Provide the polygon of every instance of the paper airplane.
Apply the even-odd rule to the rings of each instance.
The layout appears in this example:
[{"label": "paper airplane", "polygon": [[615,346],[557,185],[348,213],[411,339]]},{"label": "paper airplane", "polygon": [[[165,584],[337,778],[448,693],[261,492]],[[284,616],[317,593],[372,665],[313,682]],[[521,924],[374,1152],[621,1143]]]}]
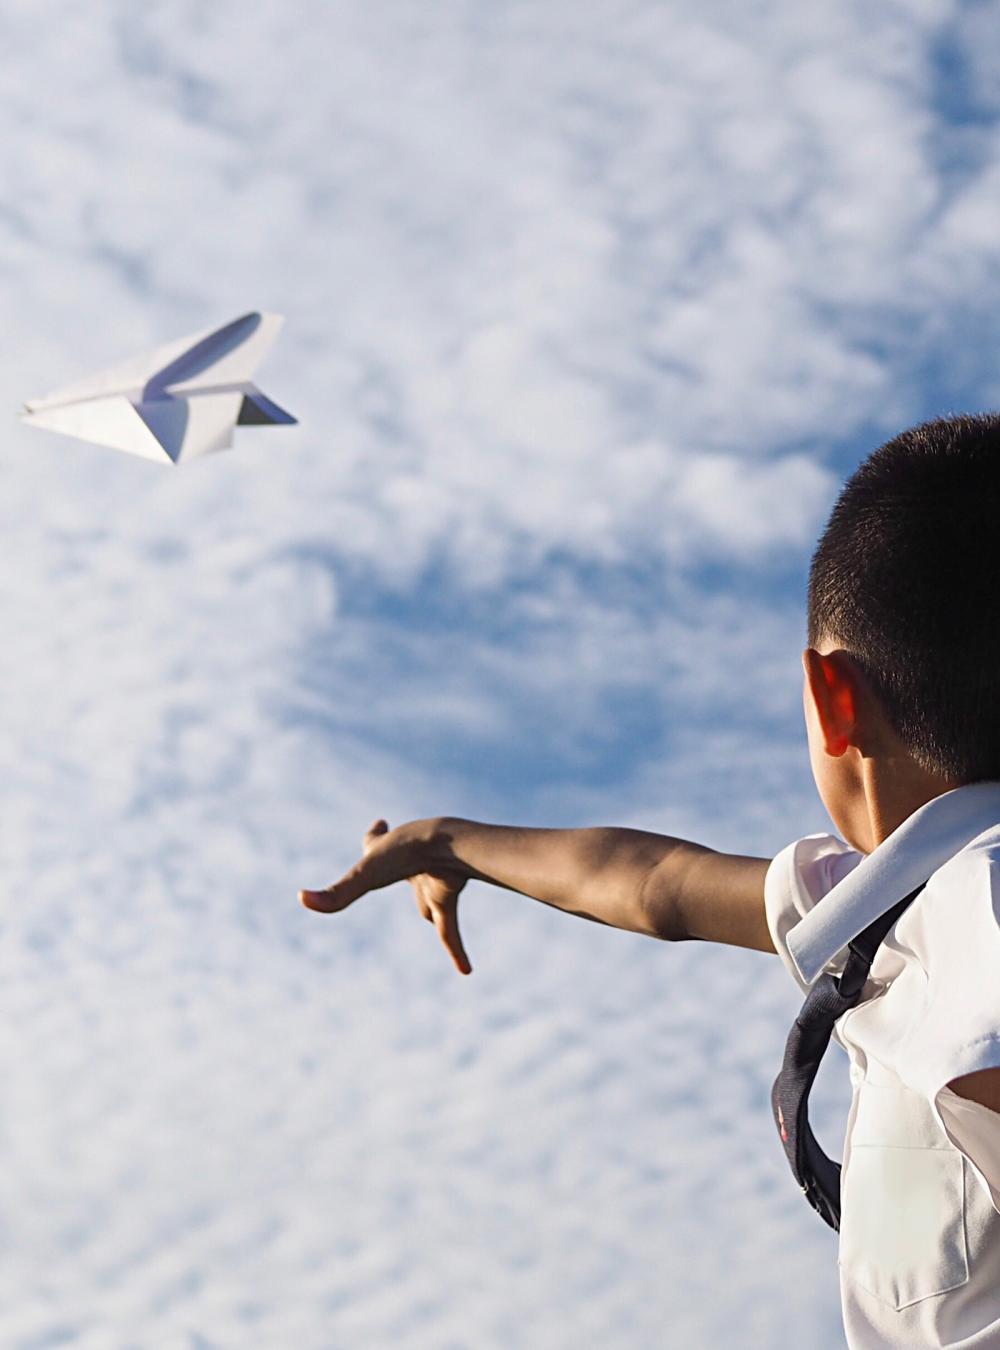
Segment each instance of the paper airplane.
[{"label": "paper airplane", "polygon": [[235,426],[294,424],[296,419],[265,396],[250,380],[283,323],[281,315],[251,312],[215,330],[193,334],[25,404],[21,417],[26,423],[163,462],[181,463],[231,447]]}]

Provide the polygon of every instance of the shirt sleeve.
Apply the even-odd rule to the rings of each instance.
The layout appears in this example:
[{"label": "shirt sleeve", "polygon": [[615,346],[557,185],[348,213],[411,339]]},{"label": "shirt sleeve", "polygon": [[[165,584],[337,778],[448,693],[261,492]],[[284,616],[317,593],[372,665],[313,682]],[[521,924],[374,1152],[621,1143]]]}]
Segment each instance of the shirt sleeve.
[{"label": "shirt sleeve", "polygon": [[[808,986],[800,977],[788,951],[787,936],[791,929],[841,880],[861,861],[862,855],[834,836],[827,834],[814,834],[800,839],[780,852],[770,864],[765,880],[765,911],[768,925],[776,950],[796,984],[805,992]],[[842,955],[830,962],[830,968],[835,970],[842,966]]]}]

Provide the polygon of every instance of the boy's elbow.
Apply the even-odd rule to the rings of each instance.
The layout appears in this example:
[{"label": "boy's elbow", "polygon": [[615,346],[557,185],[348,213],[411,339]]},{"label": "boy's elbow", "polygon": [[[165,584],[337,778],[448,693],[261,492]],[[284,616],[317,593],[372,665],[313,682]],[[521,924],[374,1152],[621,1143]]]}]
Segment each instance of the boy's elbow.
[{"label": "boy's elbow", "polygon": [[687,940],[690,936],[684,927],[677,899],[671,888],[666,885],[661,866],[655,864],[645,873],[638,887],[637,900],[642,931],[653,937],[663,941],[672,942]]}]

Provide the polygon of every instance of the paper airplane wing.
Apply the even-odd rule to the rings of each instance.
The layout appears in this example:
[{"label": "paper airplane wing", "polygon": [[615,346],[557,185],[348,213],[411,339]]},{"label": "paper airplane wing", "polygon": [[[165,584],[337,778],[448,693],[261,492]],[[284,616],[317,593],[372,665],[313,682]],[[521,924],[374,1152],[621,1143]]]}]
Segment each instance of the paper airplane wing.
[{"label": "paper airplane wing", "polygon": [[210,331],[184,337],[142,355],[132,357],[102,371],[81,379],[25,404],[26,412],[33,413],[40,412],[54,406],[141,390],[157,373],[175,362],[194,346],[212,335]]},{"label": "paper airplane wing", "polygon": [[267,351],[274,341],[284,321],[280,315],[251,312],[204,336],[191,340],[185,350],[156,370],[144,385],[144,396],[149,397],[165,392],[178,395],[223,385],[249,382]]},{"label": "paper airplane wing", "polygon": [[102,398],[98,397],[51,406],[42,406],[36,411],[26,411],[23,415],[24,422],[49,430],[163,462],[169,461],[171,457],[130,400],[121,394]]},{"label": "paper airplane wing", "polygon": [[190,335],[75,382],[25,405],[27,411],[34,413],[56,405],[142,390],[147,398],[167,392],[182,393],[199,388],[249,381],[267,350],[275,339],[284,321],[280,315],[251,312],[220,328]]}]

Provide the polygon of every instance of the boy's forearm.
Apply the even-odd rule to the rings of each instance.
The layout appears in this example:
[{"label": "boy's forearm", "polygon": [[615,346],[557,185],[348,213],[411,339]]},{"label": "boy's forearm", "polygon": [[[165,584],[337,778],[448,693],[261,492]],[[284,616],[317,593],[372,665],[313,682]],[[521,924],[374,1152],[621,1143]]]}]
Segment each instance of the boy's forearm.
[{"label": "boy's forearm", "polygon": [[699,938],[773,950],[763,915],[763,879],[767,861],[720,854],[692,842],[637,830],[610,827],[558,830],[485,825],[448,817],[435,823],[445,865],[449,857],[476,878],[532,897],[571,913],[616,927],[669,940]]},{"label": "boy's forearm", "polygon": [[632,830],[609,828],[567,829],[540,829],[490,825],[450,818],[438,822],[439,837],[449,854],[476,878],[518,892],[577,915],[617,927],[644,932],[652,932],[641,898],[645,879],[671,849],[685,847],[680,841]]}]

